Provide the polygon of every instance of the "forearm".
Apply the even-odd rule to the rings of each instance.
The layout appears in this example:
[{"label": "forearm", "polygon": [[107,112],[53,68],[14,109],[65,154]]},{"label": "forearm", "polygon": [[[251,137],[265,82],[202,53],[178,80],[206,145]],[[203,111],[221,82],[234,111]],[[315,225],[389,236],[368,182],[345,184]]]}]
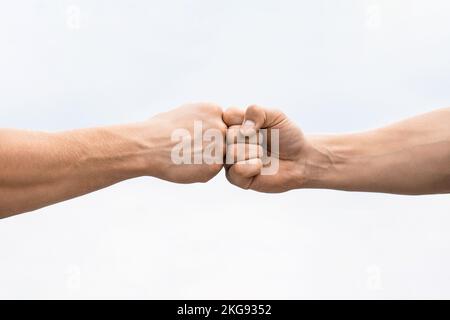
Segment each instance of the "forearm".
[{"label": "forearm", "polygon": [[[172,161],[172,151],[182,143],[173,139],[173,134],[179,129],[183,129],[183,141],[199,136],[195,128],[195,121],[201,122],[202,132],[215,132],[223,138],[227,128],[222,119],[223,112],[220,106],[210,103],[192,103],[157,115],[147,121],[127,125],[70,131],[61,133],[50,133],[0,129],[0,218],[36,209],[97,190],[124,180],[140,176],[150,176],[178,183],[187,183],[206,182],[216,175],[222,168],[222,163],[176,164]],[[201,134],[202,147],[182,151],[195,157],[194,152],[203,157],[203,146],[212,141],[206,139],[206,135]]]},{"label": "forearm", "polygon": [[307,171],[312,176],[307,179],[308,187],[357,191],[380,192],[403,194],[421,194],[444,193],[450,192],[450,109],[443,109],[403,121],[387,127],[363,133],[344,135],[316,136],[310,137],[311,147],[314,151],[314,155]]},{"label": "forearm", "polygon": [[149,143],[142,138],[142,128],[138,125],[118,126],[78,130],[60,133],[52,133],[36,132],[2,129],[0,135],[0,218],[32,210],[61,201],[76,197],[143,174],[145,167],[149,165],[144,161],[146,153],[150,152]]}]

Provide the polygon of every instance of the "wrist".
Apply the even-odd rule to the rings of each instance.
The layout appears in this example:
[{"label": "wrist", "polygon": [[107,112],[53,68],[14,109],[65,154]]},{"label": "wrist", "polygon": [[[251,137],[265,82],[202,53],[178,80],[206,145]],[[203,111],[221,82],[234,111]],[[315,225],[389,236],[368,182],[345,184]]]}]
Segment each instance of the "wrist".
[{"label": "wrist", "polygon": [[147,120],[149,121],[135,123],[117,127],[116,132],[120,137],[124,139],[126,146],[126,150],[124,153],[126,160],[126,169],[130,175],[135,177],[142,176],[158,176],[158,173],[162,170],[162,166],[164,162],[163,152],[165,149],[162,141],[166,141],[166,137],[162,137],[157,125],[154,120]]},{"label": "wrist", "polygon": [[62,144],[71,145],[73,150],[78,154],[78,166],[90,171],[97,176],[102,175],[116,181],[120,181],[151,174],[155,170],[153,164],[150,159],[155,158],[153,145],[154,141],[151,139],[147,139],[149,127],[144,123],[132,123],[134,124],[121,125],[79,130],[58,134],[57,137],[62,140]]},{"label": "wrist", "polygon": [[370,143],[371,133],[333,135],[324,135],[310,136],[308,140],[310,145],[310,151],[307,157],[307,164],[305,170],[306,174],[307,188],[320,188],[352,191],[359,190],[357,186],[361,184],[361,180],[367,180],[365,177],[368,171],[372,170],[370,160],[373,155],[374,151]]},{"label": "wrist", "polygon": [[340,189],[342,182],[343,172],[350,163],[354,152],[351,147],[342,144],[342,140],[337,136],[325,135],[315,135],[306,137],[307,142],[303,151],[304,155],[300,158],[303,168],[302,179],[299,179],[300,183],[300,188],[315,188]]}]

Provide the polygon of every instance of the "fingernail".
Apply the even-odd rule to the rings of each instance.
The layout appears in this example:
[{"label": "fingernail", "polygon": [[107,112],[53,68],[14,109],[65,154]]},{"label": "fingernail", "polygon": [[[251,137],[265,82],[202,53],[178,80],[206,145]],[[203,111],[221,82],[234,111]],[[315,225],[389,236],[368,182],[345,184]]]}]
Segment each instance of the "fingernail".
[{"label": "fingernail", "polygon": [[245,120],[243,124],[243,127],[247,128],[251,128],[249,127],[253,128],[255,126],[255,122],[251,120]]},{"label": "fingernail", "polygon": [[253,133],[254,131],[255,126],[255,122],[251,120],[245,120],[240,130],[243,135],[249,135]]}]

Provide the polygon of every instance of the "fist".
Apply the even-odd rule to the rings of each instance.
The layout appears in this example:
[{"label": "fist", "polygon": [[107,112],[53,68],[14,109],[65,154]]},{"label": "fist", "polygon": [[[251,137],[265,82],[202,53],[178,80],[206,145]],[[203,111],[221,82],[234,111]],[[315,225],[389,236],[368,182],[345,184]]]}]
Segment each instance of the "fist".
[{"label": "fist", "polygon": [[[244,110],[232,108],[225,111],[223,117],[224,121],[229,128],[227,134],[227,153],[237,149],[245,150],[245,158],[236,159],[234,164],[226,166],[226,177],[231,183],[241,188],[270,193],[283,192],[294,188],[298,188],[304,174],[308,146],[301,130],[279,110],[273,110],[253,105]],[[267,163],[278,163],[276,170],[265,174],[263,169]],[[276,141],[271,140],[273,130],[278,132]],[[258,135],[260,129],[267,129],[266,135]],[[242,136],[247,137],[244,149],[242,145]],[[251,152],[262,147],[264,152]],[[256,135],[258,139],[250,139]],[[255,148],[254,144],[260,145]]]},{"label": "fist", "polygon": [[225,137],[227,126],[222,120],[223,110],[217,105],[209,103],[197,103],[184,105],[176,109],[160,114],[149,120],[148,124],[151,128],[150,138],[153,142],[151,147],[155,150],[149,160],[153,163],[149,165],[151,175],[166,180],[179,183],[207,182],[212,178],[222,169],[225,150]]}]

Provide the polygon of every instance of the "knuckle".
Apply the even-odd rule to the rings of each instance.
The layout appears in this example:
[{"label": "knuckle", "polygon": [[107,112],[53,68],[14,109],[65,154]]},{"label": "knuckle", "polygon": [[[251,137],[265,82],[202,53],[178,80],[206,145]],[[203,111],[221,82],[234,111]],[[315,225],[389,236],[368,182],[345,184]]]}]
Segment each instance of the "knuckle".
[{"label": "knuckle", "polygon": [[223,167],[223,164],[215,163],[208,166],[208,174],[209,178],[208,180],[215,176]]},{"label": "knuckle", "polygon": [[215,164],[210,165],[210,168],[213,174],[215,174],[219,172],[223,167],[223,164],[219,163],[215,163]]},{"label": "knuckle", "polygon": [[247,111],[253,113],[253,112],[257,112],[260,108],[258,105],[254,104],[253,104],[249,106],[248,105]]},{"label": "knuckle", "polygon": [[277,108],[272,108],[271,111],[274,114],[278,115],[278,117],[285,117],[285,115],[283,111],[281,109]]},{"label": "knuckle", "polygon": [[198,111],[209,113],[222,113],[222,108],[218,105],[214,103],[202,102],[200,102],[195,105]]},{"label": "knuckle", "polygon": [[213,113],[222,115],[223,111],[222,107],[217,104],[213,103],[209,103],[209,108]]},{"label": "knuckle", "polygon": [[228,129],[227,125],[224,123],[222,122],[224,121],[220,121],[219,124],[219,128],[222,134],[222,136],[226,137],[225,136],[227,135]]},{"label": "knuckle", "polygon": [[210,164],[205,167],[203,172],[198,179],[198,182],[203,183],[205,183],[209,181],[222,169],[223,165],[221,164]]}]

